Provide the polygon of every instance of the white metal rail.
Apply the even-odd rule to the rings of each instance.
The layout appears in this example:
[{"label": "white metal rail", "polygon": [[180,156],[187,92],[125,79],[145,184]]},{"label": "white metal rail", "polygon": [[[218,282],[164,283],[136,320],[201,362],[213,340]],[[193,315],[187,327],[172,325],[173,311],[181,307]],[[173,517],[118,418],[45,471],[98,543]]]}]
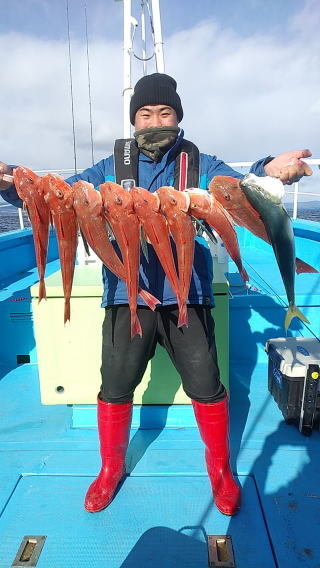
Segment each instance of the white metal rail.
[{"label": "white metal rail", "polygon": [[[300,196],[313,196],[317,199],[319,199],[319,210],[320,208],[320,193],[312,192],[305,192],[299,191],[299,182],[293,184],[293,186],[287,186],[286,190],[286,194],[293,194],[293,211],[292,218],[295,219],[297,218],[298,208],[298,204]],[[39,175],[44,175],[47,173],[55,173],[60,175],[65,178],[74,174],[74,169],[70,169],[61,169],[39,170],[34,171]],[[250,168],[254,162],[248,161],[244,161],[242,162],[229,162],[228,165],[233,168],[237,170],[243,168]],[[320,159],[309,159],[311,158],[303,160],[311,166],[318,166],[320,169]],[[24,229],[24,223],[21,209],[18,209],[18,213],[20,225],[20,229]],[[0,205],[0,211],[2,207],[6,207],[8,205]],[[288,187],[293,187],[293,190],[288,189]],[[80,168],[79,171],[83,171]],[[319,182],[320,185],[320,179]]]}]

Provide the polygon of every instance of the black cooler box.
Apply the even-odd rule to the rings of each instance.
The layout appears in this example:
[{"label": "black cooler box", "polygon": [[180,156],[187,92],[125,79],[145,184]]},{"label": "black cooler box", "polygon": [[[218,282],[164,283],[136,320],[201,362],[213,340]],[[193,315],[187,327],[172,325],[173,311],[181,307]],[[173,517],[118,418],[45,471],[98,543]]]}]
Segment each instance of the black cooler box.
[{"label": "black cooler box", "polygon": [[297,423],[301,432],[307,435],[311,434],[312,428],[319,428],[320,418],[320,375],[319,371],[320,359],[320,342],[315,338],[293,337],[277,338],[268,340],[266,344],[266,351],[268,355],[268,388],[280,408],[287,423]]}]

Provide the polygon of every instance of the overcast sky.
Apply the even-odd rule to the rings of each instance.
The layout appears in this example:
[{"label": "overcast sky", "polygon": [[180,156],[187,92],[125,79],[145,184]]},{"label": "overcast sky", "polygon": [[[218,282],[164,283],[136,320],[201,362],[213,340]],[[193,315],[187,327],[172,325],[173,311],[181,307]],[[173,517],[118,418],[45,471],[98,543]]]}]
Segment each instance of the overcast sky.
[{"label": "overcast sky", "polygon": [[[186,137],[199,145],[201,151],[217,155],[225,161],[255,160],[261,157],[295,148],[310,148],[314,158],[320,158],[319,118],[320,114],[320,0],[164,0],[160,0],[166,71],[177,79],[185,115],[182,124]],[[74,164],[67,34],[66,0],[0,0],[1,15],[0,26],[1,77],[0,98],[0,160],[13,164],[23,164],[35,169],[72,168]],[[94,157],[96,162],[111,153],[114,139],[122,136],[122,2],[111,0],[69,0],[77,162],[80,169],[91,165],[91,153],[85,27],[85,3],[87,8],[93,123]],[[320,191],[318,169],[313,177],[303,184],[303,191]],[[142,74],[142,68],[136,59],[133,65],[133,84]],[[134,47],[136,54],[141,56],[140,32],[138,27]],[[134,14],[137,18],[141,0],[132,0]],[[148,67],[148,74],[156,71],[152,61]],[[149,44],[148,55],[153,52]]]}]

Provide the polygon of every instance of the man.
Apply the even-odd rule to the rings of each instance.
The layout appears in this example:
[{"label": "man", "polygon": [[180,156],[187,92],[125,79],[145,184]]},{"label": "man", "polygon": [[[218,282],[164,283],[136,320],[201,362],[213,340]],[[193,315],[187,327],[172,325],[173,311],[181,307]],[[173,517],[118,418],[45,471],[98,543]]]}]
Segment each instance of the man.
[{"label": "man", "polygon": [[[125,471],[125,456],[129,438],[134,390],[141,380],[148,362],[154,353],[157,342],[166,348],[181,377],[184,390],[191,399],[201,436],[206,447],[206,462],[216,505],[223,514],[232,515],[238,511],[240,504],[240,489],[234,479],[229,464],[228,421],[228,404],[226,390],[220,382],[211,309],[213,305],[212,284],[212,259],[208,248],[202,237],[196,237],[195,254],[189,297],[188,310],[189,327],[177,328],[177,302],[153,249],[149,246],[148,261],[142,258],[140,274],[142,285],[161,301],[162,305],[154,312],[144,306],[141,300],[137,310],[143,332],[142,337],[130,338],[130,314],[125,284],[103,267],[104,290],[102,305],[105,309],[101,371],[102,384],[98,399],[98,425],[102,463],[101,471],[88,490],[85,501],[85,508],[91,512],[99,511],[109,504]],[[130,119],[135,128],[134,136],[136,143],[123,146],[127,151],[136,149],[136,158],[132,156],[121,164],[115,154],[68,180],[68,184],[83,178],[97,186],[109,180],[124,181],[125,187],[132,176],[135,183],[153,192],[161,186],[177,184],[181,175],[181,153],[190,154],[189,169],[183,173],[198,181],[197,185],[205,190],[215,175],[243,176],[213,156],[199,154],[195,146],[185,141],[183,132],[178,126],[183,117],[183,111],[175,80],[167,75],[156,73],[139,79],[130,103]],[[260,176],[269,175],[277,177],[289,184],[300,179],[304,175],[311,175],[312,170],[300,159],[312,155],[308,150],[286,152],[275,158],[270,157],[257,161],[250,170]],[[13,186],[0,180],[0,186],[8,189],[3,194],[5,199],[16,205],[21,204]],[[125,181],[119,170],[128,161],[132,169],[130,178]],[[12,169],[0,163],[0,173],[11,173]]]}]

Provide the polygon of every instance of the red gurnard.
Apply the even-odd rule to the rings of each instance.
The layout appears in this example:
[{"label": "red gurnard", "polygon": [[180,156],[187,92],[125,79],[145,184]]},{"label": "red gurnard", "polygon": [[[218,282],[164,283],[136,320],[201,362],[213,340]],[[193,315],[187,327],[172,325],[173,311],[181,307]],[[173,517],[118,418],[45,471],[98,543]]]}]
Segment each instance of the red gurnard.
[{"label": "red gurnard", "polygon": [[160,200],[157,192],[152,193],[143,188],[138,187],[134,187],[130,190],[133,199],[135,211],[142,226],[146,236],[150,242],[154,249],[166,275],[173,291],[177,298],[179,308],[182,319],[185,308],[183,308],[183,302],[179,287],[179,282],[170,241],[169,227],[165,218],[160,211]]},{"label": "red gurnard", "polygon": [[35,174],[32,170],[24,167],[19,167],[14,170],[13,174],[15,186],[18,194],[27,209],[32,227],[37,266],[39,275],[39,302],[46,297],[46,292],[44,278],[47,256],[50,219],[50,215],[48,206],[45,202],[40,182],[41,178]]},{"label": "red gurnard", "polygon": [[190,215],[188,215],[188,211],[190,203],[190,198],[187,192],[175,190],[173,187],[163,186],[157,190],[160,200],[160,208],[167,220],[171,234],[176,246],[178,265],[180,307],[179,312],[178,327],[188,324],[187,309],[186,305],[189,293],[194,256],[194,252],[195,242],[194,244],[195,230]]},{"label": "red gurnard", "polygon": [[64,313],[64,323],[70,319],[70,301],[74,271],[76,257],[77,241],[77,234],[78,228],[76,214],[73,208],[73,190],[60,176],[53,174],[47,174],[41,180],[41,184],[45,199],[49,207],[53,224],[56,230],[61,268],[63,286],[65,302]]},{"label": "red gurnard", "polygon": [[[114,249],[108,237],[106,230],[106,221],[103,211],[103,207],[101,195],[99,191],[95,190],[93,185],[85,181],[78,181],[73,184],[74,196],[74,207],[80,227],[89,245],[106,267],[110,269],[117,277],[127,282],[127,278],[124,266]],[[161,302],[145,290],[138,288],[139,294],[146,304],[153,310]]]},{"label": "red gurnard", "polygon": [[[246,228],[252,233],[266,242],[271,244],[263,222],[260,215],[249,202],[240,184],[241,180],[230,176],[215,176],[208,187],[211,193],[231,216],[236,224]],[[298,258],[295,259],[297,273],[305,273],[318,272],[315,268]]]},{"label": "red gurnard", "polygon": [[100,191],[103,203],[103,208],[105,217],[110,226],[119,246],[125,270],[128,293],[128,299],[131,315],[131,338],[138,334],[142,337],[142,328],[137,313],[137,304],[140,258],[140,228],[139,221],[134,210],[132,197],[130,193],[119,185],[113,182],[106,182],[100,186]]},{"label": "red gurnard", "polygon": [[248,282],[249,278],[248,275],[242,264],[238,240],[237,236],[231,216],[228,213],[215,198],[204,190],[194,189],[185,191],[190,195],[190,204],[189,213],[196,218],[205,220],[219,235],[223,242],[229,255],[235,263],[243,280]]}]

